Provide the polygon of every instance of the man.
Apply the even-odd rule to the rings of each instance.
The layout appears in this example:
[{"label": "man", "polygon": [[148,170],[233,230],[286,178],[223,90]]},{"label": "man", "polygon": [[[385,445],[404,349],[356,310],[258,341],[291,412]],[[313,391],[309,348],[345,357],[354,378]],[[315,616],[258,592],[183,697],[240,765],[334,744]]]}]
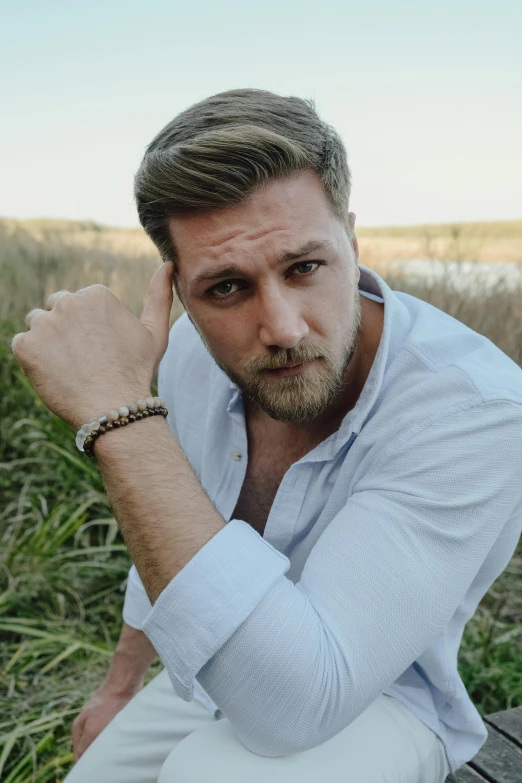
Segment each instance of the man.
[{"label": "man", "polygon": [[[349,212],[350,177],[344,148],[335,131],[321,121],[310,102],[257,90],[235,90],[210,97],[174,118],[150,143],[136,177],[135,192],[141,222],[167,261],[154,276],[141,320],[135,319],[104,286],[51,295],[44,310],[30,312],[27,333],[16,336],[15,354],[47,405],[76,428],[107,410],[147,396],[159,360],[159,389],[170,415],[105,433],[95,440],[94,453],[133,561],[125,600],[122,636],[106,679],[74,723],[75,767],[66,782],[307,781],[437,783],[474,756],[488,734],[458,675],[457,654],[464,626],[513,554],[522,529],[522,371],[492,343],[429,304],[389,288],[381,277],[359,263],[353,213]],[[167,333],[173,282],[186,312]],[[143,677],[157,651],[166,669],[142,689]]]}]

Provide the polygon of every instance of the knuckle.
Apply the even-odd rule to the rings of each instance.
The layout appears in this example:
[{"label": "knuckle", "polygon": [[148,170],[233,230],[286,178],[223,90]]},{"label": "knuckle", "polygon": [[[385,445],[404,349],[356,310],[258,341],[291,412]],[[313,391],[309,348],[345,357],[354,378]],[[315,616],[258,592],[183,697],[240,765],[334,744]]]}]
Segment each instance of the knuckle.
[{"label": "knuckle", "polygon": [[85,289],[86,293],[90,294],[101,295],[105,295],[109,290],[105,285],[98,283],[92,285]]},{"label": "knuckle", "polygon": [[22,351],[25,345],[26,337],[24,336],[28,333],[21,333],[15,334],[11,341],[11,348],[12,352],[15,357],[21,356]]},{"label": "knuckle", "polygon": [[69,307],[73,300],[73,295],[69,292],[57,292],[57,294],[53,301],[53,309],[57,310],[61,310],[65,308]]},{"label": "knuckle", "polygon": [[34,308],[28,312],[25,317],[25,323],[28,328],[30,321],[34,318],[33,324],[34,323],[35,324],[37,319],[33,317],[38,314],[39,310],[39,308]]},{"label": "knuckle", "polygon": [[79,729],[84,722],[85,721],[85,717],[83,711],[82,710],[77,716],[73,722],[73,728]]}]

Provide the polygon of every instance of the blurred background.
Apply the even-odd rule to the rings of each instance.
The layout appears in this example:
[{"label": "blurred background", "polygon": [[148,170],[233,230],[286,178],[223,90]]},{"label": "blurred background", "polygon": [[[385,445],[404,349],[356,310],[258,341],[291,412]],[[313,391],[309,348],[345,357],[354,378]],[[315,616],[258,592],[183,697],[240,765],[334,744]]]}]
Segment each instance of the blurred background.
[{"label": "blurred background", "polygon": [[[66,2],[23,0],[17,4],[0,0],[0,479],[0,778],[7,783],[62,781],[72,764],[70,725],[84,702],[102,680],[121,627],[121,609],[129,561],[95,464],[77,452],[72,430],[44,407],[11,355],[10,342],[30,309],[43,306],[50,292],[102,282],[139,316],[150,279],[161,260],[140,226],[132,197],[133,177],[148,143],[179,111],[216,92],[241,87],[256,87],[313,99],[321,116],[343,135],[353,176],[352,211],[356,212],[362,264],[379,272],[392,287],[433,303],[491,340],[522,366],[522,5],[517,1],[366,2],[359,4],[335,0],[249,3],[236,1],[179,3],[175,0]],[[459,670],[480,714],[522,705],[522,549],[520,545],[507,569],[492,587],[467,626],[459,654]],[[172,321],[183,311],[175,301]]]}]

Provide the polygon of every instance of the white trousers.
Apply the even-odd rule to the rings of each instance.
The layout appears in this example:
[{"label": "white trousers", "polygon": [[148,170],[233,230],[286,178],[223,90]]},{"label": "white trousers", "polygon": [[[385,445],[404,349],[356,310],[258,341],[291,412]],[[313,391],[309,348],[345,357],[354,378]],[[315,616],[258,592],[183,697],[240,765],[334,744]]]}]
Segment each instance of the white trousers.
[{"label": "white trousers", "polygon": [[248,783],[369,783],[442,783],[450,772],[443,744],[437,736],[397,699],[382,694],[347,728],[319,746],[296,754],[274,758],[262,757],[247,750],[238,739],[230,722],[225,718],[216,719],[200,701],[184,702],[173,689],[164,669],[124,707],[85,752],[63,783],[234,783],[239,780]]}]

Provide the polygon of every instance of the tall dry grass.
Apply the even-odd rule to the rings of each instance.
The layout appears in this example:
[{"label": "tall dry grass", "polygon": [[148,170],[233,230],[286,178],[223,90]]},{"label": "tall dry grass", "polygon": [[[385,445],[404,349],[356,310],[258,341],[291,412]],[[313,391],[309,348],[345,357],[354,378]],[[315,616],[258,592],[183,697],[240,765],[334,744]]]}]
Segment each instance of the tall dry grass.
[{"label": "tall dry grass", "polygon": [[[107,227],[88,221],[33,220],[24,221],[0,219],[0,318],[9,318],[43,304],[49,293],[60,289],[75,290],[96,283],[104,284],[135,312],[145,304],[148,283],[160,261],[156,248],[141,228],[127,229]],[[391,228],[362,228],[357,231],[361,253],[361,262],[385,277],[390,275],[393,262],[411,259],[485,263],[522,263],[522,221],[507,222]],[[174,318],[182,312],[181,305],[175,303]]]},{"label": "tall dry grass", "polygon": [[415,259],[430,261],[434,260],[481,263],[507,263],[522,264],[522,220],[514,221],[471,223],[401,227],[361,228],[357,230],[361,252],[367,266],[374,268],[385,268],[393,261]]},{"label": "tall dry grass", "polygon": [[[98,283],[108,286],[133,312],[140,312],[146,301],[148,284],[160,262],[160,257],[154,245],[141,229],[116,229],[101,227],[91,222],[41,221],[24,221],[0,220],[0,318],[5,321],[26,313],[35,307],[43,307],[49,294],[58,290],[75,290]],[[176,300],[173,310],[173,320],[184,310]]]}]

